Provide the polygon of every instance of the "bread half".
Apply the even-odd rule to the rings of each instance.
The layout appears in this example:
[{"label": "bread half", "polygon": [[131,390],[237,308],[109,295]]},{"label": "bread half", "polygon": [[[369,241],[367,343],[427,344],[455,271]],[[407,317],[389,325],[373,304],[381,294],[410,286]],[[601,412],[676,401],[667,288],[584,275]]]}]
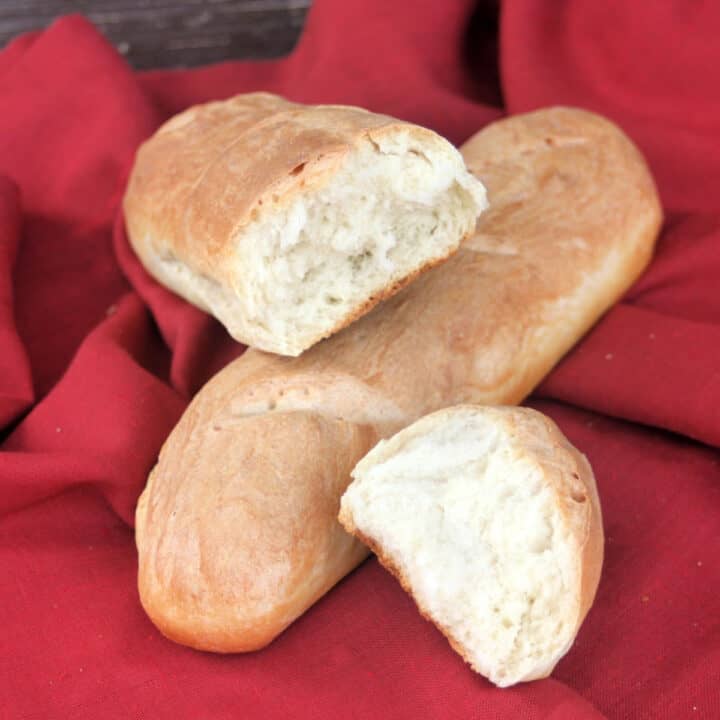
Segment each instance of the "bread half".
[{"label": "bread half", "polygon": [[484,186],[467,171],[461,155],[449,142],[428,129],[349,106],[303,106],[266,93],[254,93],[191,108],[167,122],[139,150],[123,202],[129,241],[149,273],[176,293],[215,316],[235,339],[265,351],[294,356],[346,325],[401,288],[416,275],[450,256],[474,229],[477,217],[487,205]]},{"label": "bread half", "polygon": [[366,543],[415,600],[422,614],[436,625],[473,669],[501,687],[549,675],[560,658],[568,651],[595,595],[602,565],[603,543],[601,511],[590,463],[566,439],[551,420],[532,409],[461,405],[430,414],[377,446],[359,462],[352,473],[354,480],[342,497],[339,518],[344,527]]}]

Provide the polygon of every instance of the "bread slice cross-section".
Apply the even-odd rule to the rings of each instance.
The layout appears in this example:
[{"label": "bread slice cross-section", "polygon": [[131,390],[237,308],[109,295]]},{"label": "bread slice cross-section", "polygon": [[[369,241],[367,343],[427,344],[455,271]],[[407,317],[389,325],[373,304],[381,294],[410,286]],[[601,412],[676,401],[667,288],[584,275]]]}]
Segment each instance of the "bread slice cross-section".
[{"label": "bread slice cross-section", "polygon": [[423,615],[434,623],[471,667],[500,687],[549,675],[560,658],[568,651],[593,600],[599,580],[603,553],[603,537],[600,507],[593,474],[587,459],[568,442],[550,418],[528,408],[463,406],[441,410],[423,418],[371,450],[354,468],[353,481],[342,498],[339,519],[346,529],[364,541],[413,597]]},{"label": "bread slice cross-section", "polygon": [[487,206],[484,186],[466,168],[460,152],[435,131],[351,106],[304,106],[267,93],[253,93],[194,107],[169,120],[139,150],[124,199],[125,217],[129,240],[148,272],[173,291],[215,316],[235,339],[265,351],[294,356],[353,321],[424,271],[448,258],[474,230],[477,217]]}]

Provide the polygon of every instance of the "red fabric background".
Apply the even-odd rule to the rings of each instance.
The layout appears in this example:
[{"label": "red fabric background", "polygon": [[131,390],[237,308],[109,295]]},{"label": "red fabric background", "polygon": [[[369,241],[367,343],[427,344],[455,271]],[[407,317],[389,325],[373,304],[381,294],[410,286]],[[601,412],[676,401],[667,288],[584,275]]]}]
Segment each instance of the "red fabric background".
[{"label": "red fabric background", "polygon": [[[299,46],[288,59],[267,63],[232,63],[191,71],[135,74],[82,17],[62,19],[45,32],[21,37],[0,54],[0,501],[0,718],[365,718],[716,718],[720,716],[720,113],[720,8],[717,3],[506,0],[496,33],[493,3],[396,0],[316,0]],[[168,115],[195,102],[265,88],[297,100],[357,103],[428,125],[458,142],[500,116],[560,102],[598,110],[621,124],[645,151],[659,184],[668,219],[651,269],[542,385],[531,403],[554,417],[595,466],[604,509],[607,543],[600,592],[572,650],[550,679],[500,691],[469,671],[376,561],[369,561],[332,591],[264,652],[227,658],[195,652],[164,640],[142,614],[135,587],[136,561],[131,523],[135,502],[161,444],[193,392],[218,368],[241,351],[213,321],[151,283],[128,252],[117,211],[135,147]]]}]

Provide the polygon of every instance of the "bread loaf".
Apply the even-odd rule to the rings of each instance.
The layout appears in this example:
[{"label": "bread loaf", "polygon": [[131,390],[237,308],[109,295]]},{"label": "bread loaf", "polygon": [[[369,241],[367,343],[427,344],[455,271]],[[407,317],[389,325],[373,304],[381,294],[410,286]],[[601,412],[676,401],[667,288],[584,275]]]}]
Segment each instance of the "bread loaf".
[{"label": "bread loaf", "polygon": [[129,241],[151,275],[189,301],[215,315],[235,339],[263,350],[294,356],[366,312],[382,298],[393,294],[419,273],[445,259],[474,228],[477,216],[486,206],[484,187],[466,169],[460,153],[448,142],[430,130],[354,107],[299,105],[266,93],[254,93],[191,108],[170,120],[140,148],[123,202]]},{"label": "bread loaf", "polygon": [[464,405],[436,411],[375,446],[351,472],[354,479],[342,497],[339,518],[343,526],[369,546],[415,600],[421,612],[445,634],[452,645],[474,669],[501,687],[548,676],[560,658],[568,651],[593,600],[599,582],[603,553],[603,536],[600,506],[591,466],[550,419],[529,408]]},{"label": "bread loaf", "polygon": [[226,652],[254,650],[268,643],[358,563],[368,551],[343,531],[335,517],[352,468],[377,442],[432,411],[459,403],[512,404],[520,402],[573,344],[630,285],[649,261],[661,218],[656,190],[642,156],[620,130],[605,119],[579,110],[556,108],[502,120],[482,130],[461,148],[467,164],[488,188],[491,209],[482,215],[475,233],[448,262],[428,273],[345,330],[293,360],[250,350],[222,370],[198,393],[167,440],[138,505],[136,520],[140,598],[150,618],[168,637],[197,648]]}]

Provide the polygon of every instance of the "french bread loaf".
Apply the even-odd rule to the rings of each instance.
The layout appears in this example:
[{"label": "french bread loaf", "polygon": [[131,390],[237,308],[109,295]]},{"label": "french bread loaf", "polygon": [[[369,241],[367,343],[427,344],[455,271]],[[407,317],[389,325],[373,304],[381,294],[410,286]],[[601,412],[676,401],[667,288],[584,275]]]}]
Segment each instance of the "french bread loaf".
[{"label": "french bread loaf", "polygon": [[263,350],[294,356],[364,313],[384,297],[392,295],[416,275],[447,258],[474,229],[477,216],[486,206],[485,189],[466,169],[461,155],[449,142],[428,129],[349,106],[303,106],[267,93],[253,93],[194,107],[169,120],[139,149],[123,202],[129,241],[149,273],[188,301],[215,315],[235,339]]},{"label": "french bread loaf", "polygon": [[339,519],[343,527],[367,544],[413,597],[422,614],[434,623],[471,667],[501,687],[548,676],[570,647],[595,596],[602,566],[603,540],[601,509],[592,469],[584,456],[570,444],[552,420],[530,408],[461,405],[436,411],[375,446],[352,471],[353,481],[341,499]]},{"label": "french bread loaf", "polygon": [[151,619],[166,636],[193,647],[223,652],[248,651],[265,646],[367,555],[366,547],[345,533],[335,518],[353,466],[379,441],[434,410],[461,403],[512,404],[520,402],[563,355],[638,276],[649,261],[661,219],[657,193],[642,156],[618,128],[595,114],[557,107],[515,117],[487,126],[461,148],[467,164],[488,187],[491,209],[482,216],[475,232],[452,258],[338,334],[293,360],[250,350],[222,370],[198,393],[165,443],[136,510],[140,600]]}]

